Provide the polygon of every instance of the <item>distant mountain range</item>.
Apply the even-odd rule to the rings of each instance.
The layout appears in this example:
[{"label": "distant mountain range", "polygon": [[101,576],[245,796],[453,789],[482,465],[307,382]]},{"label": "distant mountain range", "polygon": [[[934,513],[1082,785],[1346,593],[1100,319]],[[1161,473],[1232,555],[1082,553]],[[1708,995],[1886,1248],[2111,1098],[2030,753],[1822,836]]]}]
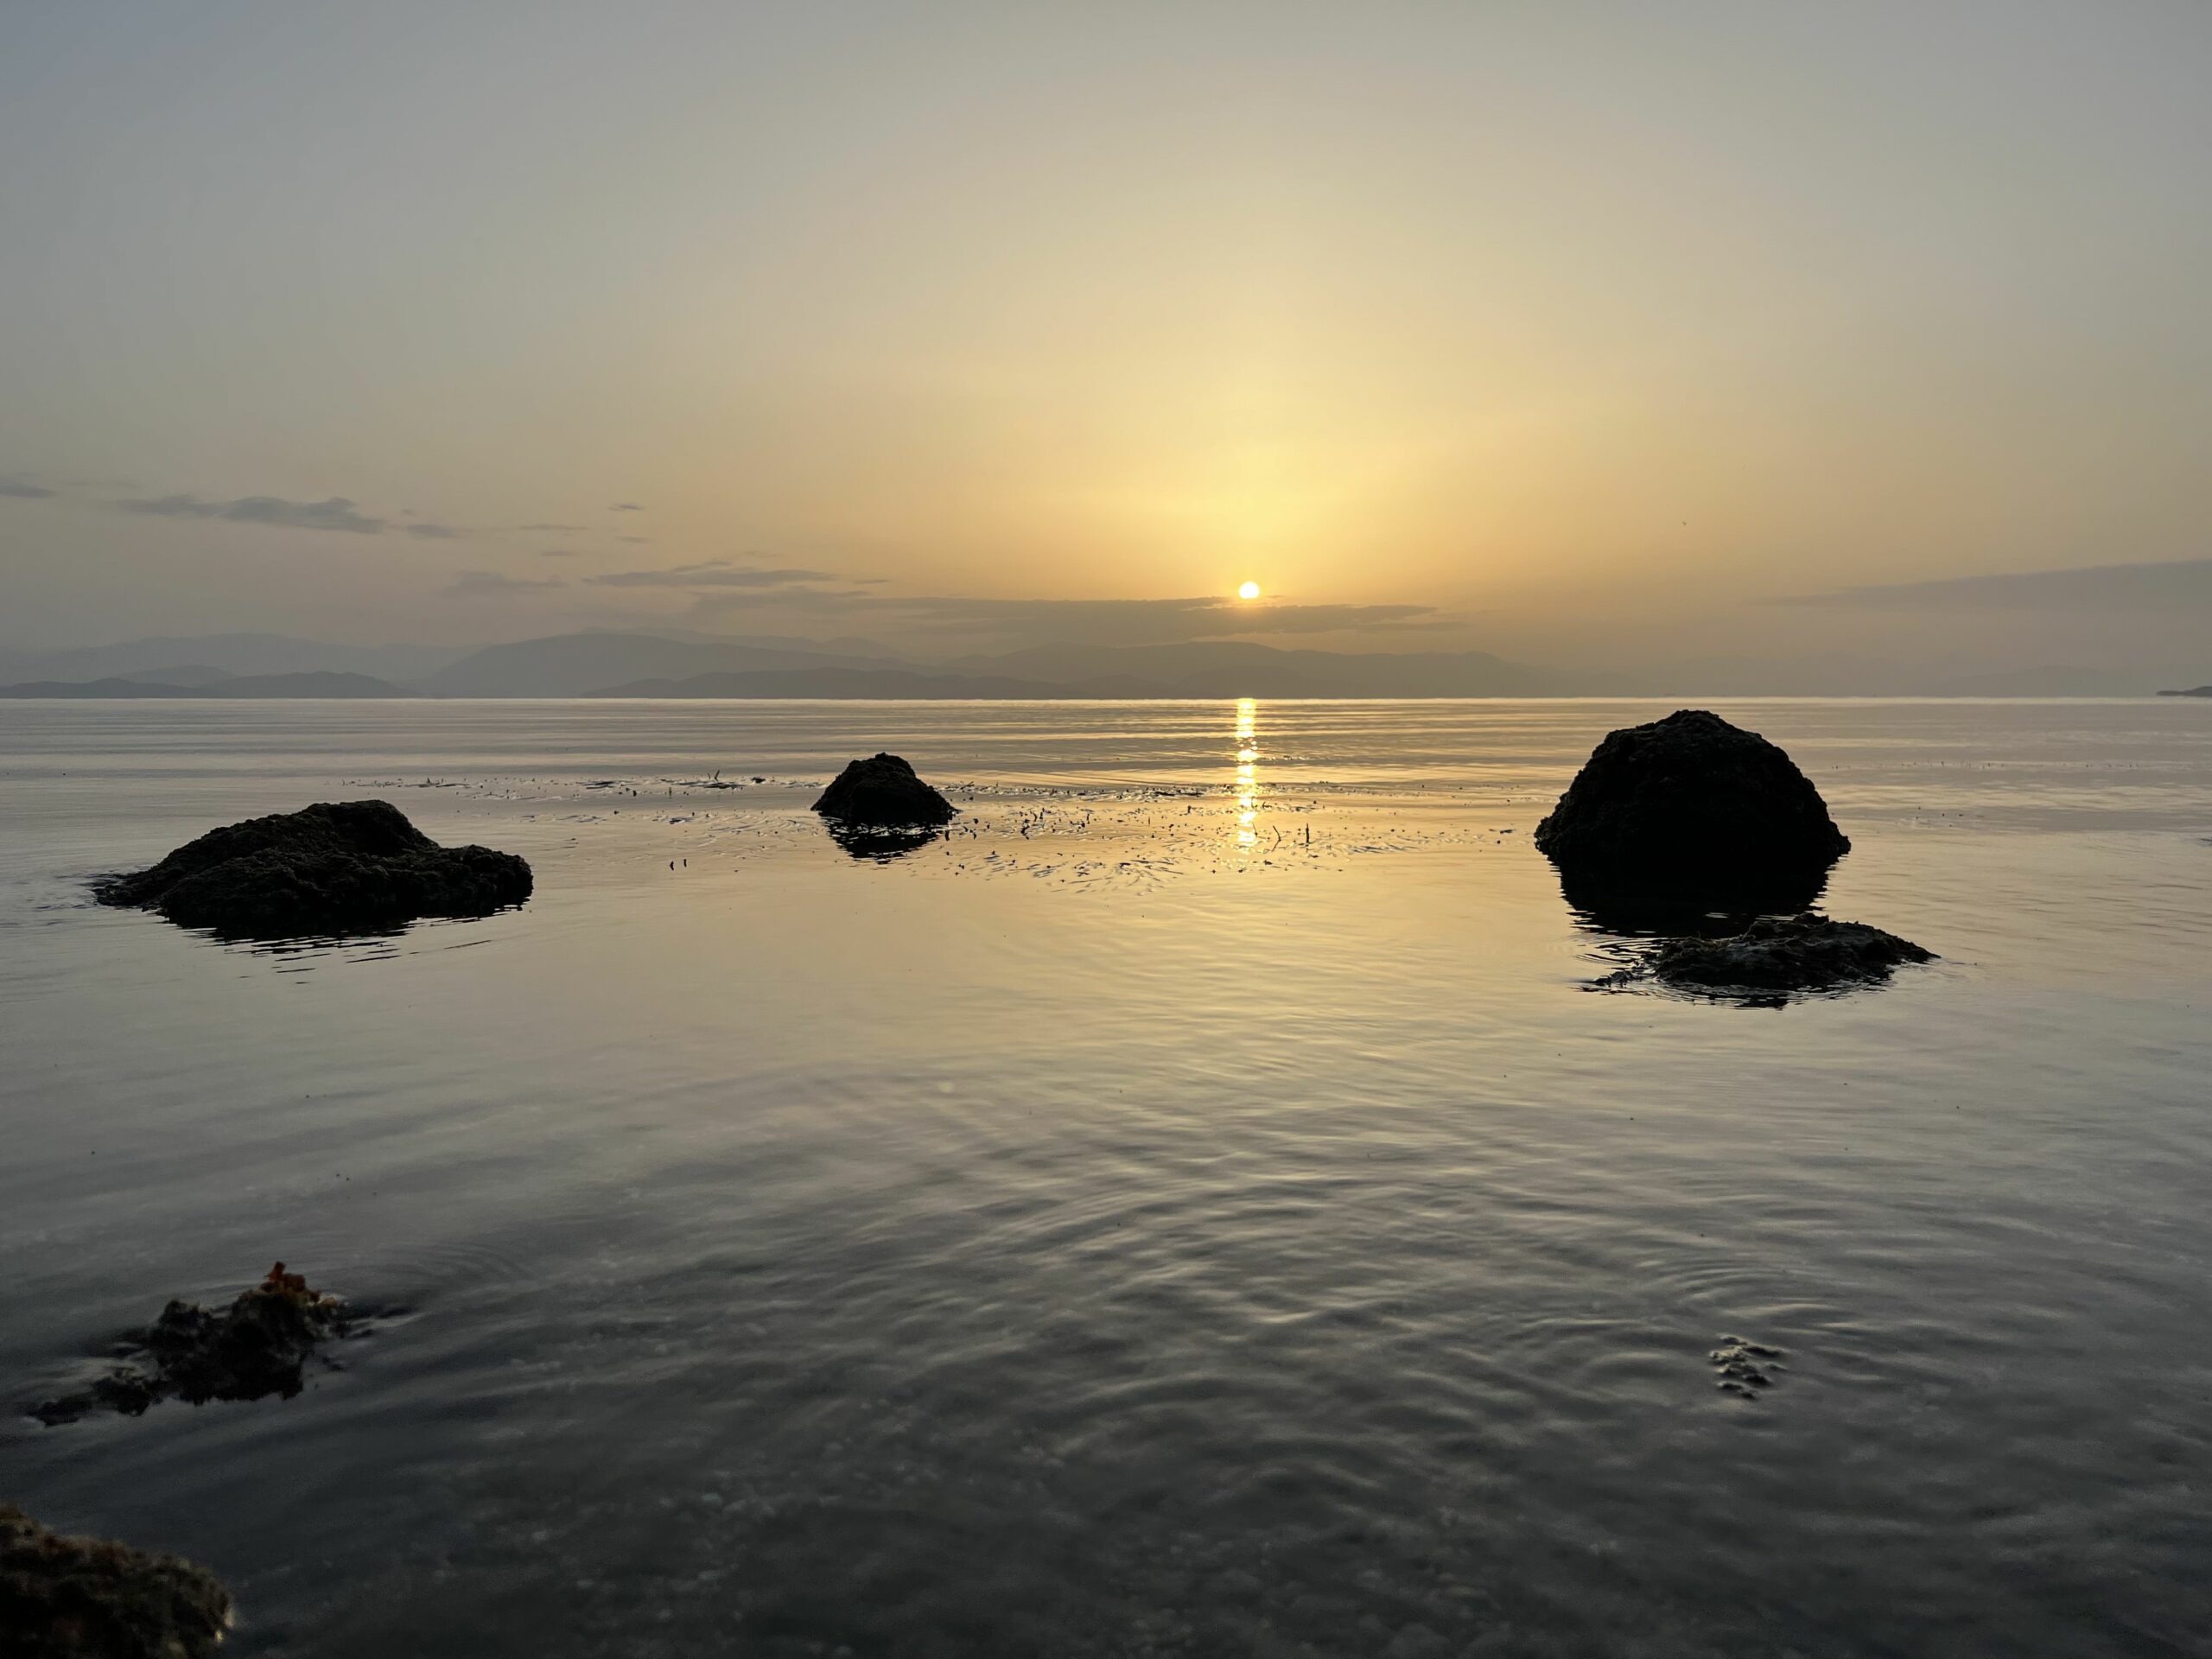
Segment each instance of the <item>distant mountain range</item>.
[{"label": "distant mountain range", "polygon": [[633,682],[587,695],[678,697],[1084,698],[1459,696],[1531,696],[1567,692],[1570,677],[1514,665],[1485,652],[1358,654],[1285,650],[1230,641],[1154,646],[1029,651],[994,657],[971,656],[941,667],[813,664],[773,666]]},{"label": "distant mountain range", "polygon": [[606,698],[928,700],[1038,700],[1077,698],[1153,698],[1181,695],[1158,684],[1124,677],[1057,683],[1001,676],[951,675],[925,670],[887,668],[814,668],[702,674],[679,680],[658,678],[639,681],[586,695]]},{"label": "distant mountain range", "polygon": [[[399,683],[410,683],[467,654],[470,649],[412,645],[359,646],[332,644],[274,634],[241,632],[187,637],[162,636],[111,645],[46,651],[0,651],[0,682],[36,680],[85,682],[108,677],[147,678],[157,674],[195,673],[230,677],[313,671],[356,672]],[[177,664],[200,665],[179,671]]]},{"label": "distant mountain range", "polygon": [[401,698],[421,695],[370,676],[344,672],[306,671],[283,674],[200,678],[167,681],[149,677],[111,677],[86,682],[35,681],[0,687],[0,698],[112,699],[200,698],[262,699]]},{"label": "distant mountain range", "polygon": [[1517,664],[1485,652],[1339,653],[1232,642],[1197,642],[1144,646],[1041,649],[957,659],[946,667],[962,673],[997,675],[1060,686],[1122,681],[1147,687],[1144,690],[1099,692],[1107,696],[1304,697],[1467,697],[1565,695],[1611,690],[1605,677],[1568,674]]},{"label": "distant mountain range", "polygon": [[686,679],[697,675],[806,669],[882,668],[883,658],[842,652],[594,631],[485,647],[423,677],[420,684],[433,696],[476,697],[563,697],[592,695],[605,689],[646,679]]},{"label": "distant mountain range", "polygon": [[1484,652],[1338,652],[1220,640],[1123,647],[1069,646],[963,657],[940,664],[905,660],[875,642],[593,630],[480,647],[341,646],[265,633],[169,637],[63,651],[0,652],[0,696],[14,698],[301,697],[989,699],[1198,697],[1383,697],[1885,696],[2143,696],[2181,674],[2052,666],[1969,675],[1904,671],[1896,666],[1840,659],[1711,659],[1618,671],[1567,671],[1522,664]]}]

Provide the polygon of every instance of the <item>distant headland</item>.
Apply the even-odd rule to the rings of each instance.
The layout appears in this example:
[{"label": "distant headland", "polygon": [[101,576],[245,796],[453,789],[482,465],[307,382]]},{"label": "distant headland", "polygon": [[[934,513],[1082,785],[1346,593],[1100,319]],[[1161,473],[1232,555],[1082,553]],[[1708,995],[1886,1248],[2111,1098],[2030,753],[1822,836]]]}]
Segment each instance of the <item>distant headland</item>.
[{"label": "distant headland", "polygon": [[[2188,663],[2117,669],[2046,664],[1993,671],[1864,662],[1697,658],[1637,666],[1565,666],[1524,663],[1479,650],[1359,652],[1285,647],[1236,639],[1199,639],[1146,645],[1077,645],[934,658],[911,657],[870,639],[661,633],[596,629],[480,646],[353,645],[265,634],[173,636],[55,651],[0,650],[0,699],[531,698],[944,700],[1257,698],[1379,699],[1565,697],[1726,698],[1751,696],[2139,697],[2196,672]],[[2168,695],[2212,696],[2209,687]]]}]

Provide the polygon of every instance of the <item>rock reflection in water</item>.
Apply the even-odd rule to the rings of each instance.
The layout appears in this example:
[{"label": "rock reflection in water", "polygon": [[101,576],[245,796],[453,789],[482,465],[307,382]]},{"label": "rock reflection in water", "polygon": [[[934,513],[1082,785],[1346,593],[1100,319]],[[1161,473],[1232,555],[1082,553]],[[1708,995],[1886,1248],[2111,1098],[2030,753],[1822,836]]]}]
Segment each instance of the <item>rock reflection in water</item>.
[{"label": "rock reflection in water", "polygon": [[939,826],[915,826],[888,828],[825,818],[825,826],[831,838],[843,851],[855,859],[879,862],[887,862],[905,856],[942,838],[945,831]]},{"label": "rock reflection in water", "polygon": [[1793,917],[1815,906],[1825,891],[1828,880],[1825,871],[1815,879],[1788,885],[1728,889],[1691,895],[1669,891],[1627,892],[1560,874],[1560,894],[1580,929],[1625,940],[1685,937],[1715,938],[1733,936],[1761,917]]}]

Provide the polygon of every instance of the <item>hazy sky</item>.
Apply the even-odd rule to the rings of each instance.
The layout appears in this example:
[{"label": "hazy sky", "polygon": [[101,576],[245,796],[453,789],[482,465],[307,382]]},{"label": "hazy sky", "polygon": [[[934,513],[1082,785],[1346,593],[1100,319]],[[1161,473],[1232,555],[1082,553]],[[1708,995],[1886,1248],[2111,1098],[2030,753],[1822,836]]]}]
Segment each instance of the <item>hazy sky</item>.
[{"label": "hazy sky", "polygon": [[[2033,624],[2063,646],[2080,600],[1998,587],[1812,604],[1772,601],[1860,586],[2204,557],[2212,458],[2212,5],[2175,3],[1523,4],[672,5],[645,3],[18,3],[0,49],[0,639],[16,644],[251,626],[358,639],[501,638],[639,618],[741,631],[1031,641],[1126,614],[1033,602],[1218,595],[1250,576],[1287,607],[1253,615],[1319,644],[1473,645],[1554,661],[1695,649],[1760,654],[1870,640],[1911,649]],[[2212,583],[2185,581],[2136,619],[2162,643],[2206,639]],[[2138,626],[2097,605],[2104,650]]]}]

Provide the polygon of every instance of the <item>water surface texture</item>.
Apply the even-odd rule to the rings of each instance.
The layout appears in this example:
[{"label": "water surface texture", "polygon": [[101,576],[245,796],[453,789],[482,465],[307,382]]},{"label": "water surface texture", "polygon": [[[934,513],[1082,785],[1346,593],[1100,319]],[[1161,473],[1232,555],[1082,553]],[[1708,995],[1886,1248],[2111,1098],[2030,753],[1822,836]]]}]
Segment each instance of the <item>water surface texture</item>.
[{"label": "water surface texture", "polygon": [[[203,1558],[237,1591],[242,1656],[1221,1655],[2202,1654],[2212,1651],[2212,704],[2167,702],[1719,704],[1799,759],[1854,841],[1822,904],[1940,952],[1884,989],[1765,1007],[1588,988],[1628,948],[1570,912],[1529,832],[1599,735],[1666,707],[1583,702],[1234,704],[16,703],[0,710],[1,1493],[42,1518]],[[435,834],[525,854],[539,890],[519,911],[360,940],[230,945],[86,901],[84,883],[239,816],[376,794]],[[279,1257],[381,1314],[302,1395],[41,1427],[16,1408],[60,1390],[170,1295],[226,1298]],[[804,809],[846,758],[899,751],[963,807],[952,833],[898,854],[844,851]],[[1732,1396],[1707,1357],[1726,1333],[1783,1350],[1771,1389]]]}]

